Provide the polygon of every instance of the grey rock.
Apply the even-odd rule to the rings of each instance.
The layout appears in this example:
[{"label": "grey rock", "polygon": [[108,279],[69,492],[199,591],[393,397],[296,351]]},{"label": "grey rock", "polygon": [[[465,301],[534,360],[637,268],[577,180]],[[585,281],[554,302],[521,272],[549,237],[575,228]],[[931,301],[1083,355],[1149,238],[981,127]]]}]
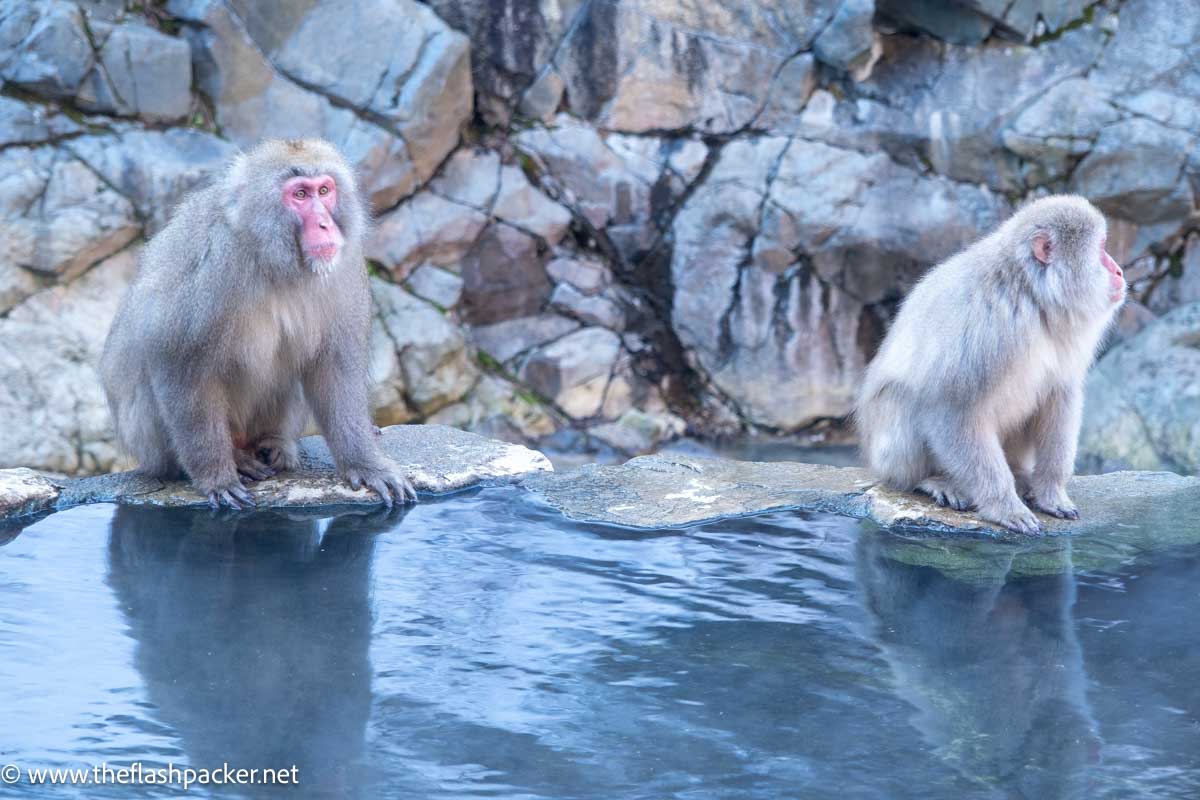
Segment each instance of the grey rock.
[{"label": "grey rock", "polygon": [[457,141],[457,130],[433,141],[419,165],[404,139],[350,109],[337,106],[329,98],[305,89],[282,75],[263,54],[242,25],[224,5],[212,2],[203,6],[202,26],[190,26],[186,32],[192,48],[197,84],[214,102],[217,123],[224,135],[242,148],[249,148],[260,139],[322,136],[337,145],[362,175],[362,187],[377,209],[387,209],[409,194],[432,173],[432,153],[442,151],[449,152]]},{"label": "grey rock", "polygon": [[518,106],[519,113],[526,117],[547,122],[551,121],[560,108],[565,89],[565,82],[562,77],[556,70],[546,69],[525,91]]},{"label": "grey rock", "polygon": [[772,82],[765,106],[753,122],[753,128],[773,133],[792,134],[799,128],[801,114],[817,86],[816,58],[810,53],[801,53],[788,60],[782,67]]},{"label": "grey rock", "polygon": [[1167,262],[1167,269],[1162,273],[1153,276],[1154,286],[1148,301],[1149,309],[1158,314],[1162,314],[1184,305],[1200,302],[1200,235],[1193,234],[1187,238],[1183,250],[1178,259],[1177,263]]},{"label": "grey rock", "polygon": [[[1039,21],[1043,23],[1047,32],[1056,33],[1081,20],[1091,3],[1087,0],[1023,0],[1022,2],[1008,3],[1004,23],[1027,39],[1037,34]],[[994,4],[998,0],[983,0]]]},{"label": "grey rock", "polygon": [[231,161],[238,151],[234,146],[210,133],[190,128],[175,128],[162,131],[132,129],[118,130],[114,136],[87,136],[72,140],[63,146],[99,175],[107,185],[115,188],[134,204],[137,214],[146,224],[145,235],[152,235],[164,227],[174,209],[190,191],[205,185]]},{"label": "grey rock", "polygon": [[190,47],[185,40],[169,36],[145,25],[127,24],[112,26],[101,22],[91,26],[92,34],[99,46],[99,61],[87,76],[75,100],[81,108],[127,116],[138,116],[151,121],[172,121],[184,117],[190,109],[192,75]]},{"label": "grey rock", "polygon": [[1112,348],[1094,367],[1086,384],[1085,414],[1077,465],[1083,471],[1123,469],[1167,469],[1187,473],[1200,472],[1200,302],[1177,309],[1147,326],[1142,332]]},{"label": "grey rock", "polygon": [[1108,98],[1086,78],[1074,78],[1057,84],[1021,113],[1002,135],[1005,146],[1019,155],[1036,163],[1040,168],[1039,180],[1048,181],[1065,176],[1078,158],[1091,150],[1104,127],[1119,120],[1120,113],[1108,102]]},{"label": "grey rock", "polygon": [[499,154],[492,150],[464,147],[455,152],[443,165],[438,175],[430,184],[430,190],[437,195],[480,211],[490,214],[495,203],[500,186],[500,172],[502,167]]},{"label": "grey rock", "polygon": [[405,283],[406,288],[415,295],[446,309],[454,307],[462,299],[463,281],[459,276],[435,266],[426,265],[418,268],[410,275]]},{"label": "grey rock", "polygon": [[1099,90],[1110,96],[1113,103],[1134,113],[1179,130],[1194,132],[1200,125],[1200,72],[1194,55],[1200,45],[1200,21],[1190,0],[1131,0],[1120,5],[1119,20],[1110,43],[1104,49],[1096,69],[1089,76]]},{"label": "grey rock", "polygon": [[561,257],[551,260],[546,266],[547,274],[556,282],[569,284],[586,295],[595,295],[612,284],[612,275],[608,267],[601,263],[590,259],[567,257]]},{"label": "grey rock", "polygon": [[131,249],[111,257],[71,283],[40,292],[12,309],[0,324],[0,417],[15,423],[0,425],[0,467],[28,466],[61,473],[106,471],[119,462],[111,421],[96,367],[107,331],[118,304],[136,268],[136,253]]},{"label": "grey rock", "polygon": [[559,423],[546,407],[531,397],[528,391],[497,375],[484,373],[470,394],[460,402],[440,410],[428,419],[430,423],[448,425],[506,441],[535,441],[555,433],[559,428]]},{"label": "grey rock", "polygon": [[868,306],[896,297],[897,285],[914,278],[929,264],[946,257],[1001,221],[1008,203],[984,189],[926,176],[900,166],[883,154],[867,155],[818,143],[771,136],[728,143],[705,183],[689,199],[675,219],[672,270],[674,293],[672,324],[682,344],[693,352],[697,368],[754,423],[785,431],[846,414],[861,371],[883,329],[879,313]]},{"label": "grey rock", "polygon": [[395,355],[396,368],[391,373],[398,376],[407,405],[418,414],[427,414],[458,400],[471,388],[477,377],[477,370],[467,350],[465,338],[461,328],[428,303],[417,298],[395,285],[373,277],[371,281],[371,292],[380,322]]},{"label": "grey rock", "polygon": [[[534,76],[555,74],[544,69],[551,57],[555,48],[585,2],[581,0],[431,0],[430,4],[442,19],[471,38],[472,67],[479,112],[489,125],[504,125],[509,122],[513,106],[526,87],[535,84],[524,96],[523,102],[532,102],[530,96],[541,97],[540,103],[549,110],[539,114],[522,105],[521,113],[535,118],[554,111],[558,101],[548,97],[554,90],[552,85]],[[562,96],[562,80],[558,78],[557,95]]]},{"label": "grey rock", "polygon": [[427,180],[458,143],[459,128],[472,114],[472,96],[468,38],[448,27],[428,6],[411,0],[365,0],[349,5],[329,0],[299,5],[285,0],[231,0],[250,35],[278,71],[298,85],[351,109],[405,141],[418,183]]},{"label": "grey rock", "polygon": [[540,310],[551,288],[545,272],[544,261],[537,239],[506,224],[492,224],[484,231],[469,254],[463,258],[461,268],[464,282],[462,306],[466,320],[473,325],[484,325],[533,314]]},{"label": "grey rock", "polygon": [[886,38],[880,66],[865,83],[859,96],[838,101],[822,127],[801,126],[800,135],[867,152],[882,148],[900,162],[917,167],[930,166],[934,172],[962,181],[979,182],[1002,191],[1023,192],[1027,187],[1026,164],[1003,144],[1003,132],[1016,116],[1062,81],[1085,76],[1103,50],[1105,36],[1094,23],[1068,31],[1059,38],[1036,47],[993,41],[979,47],[958,47],[926,39],[897,36]]},{"label": "grey rock", "polygon": [[26,148],[14,147],[0,152],[0,172],[7,177],[0,189],[0,236],[5,244],[0,263],[23,268],[60,280],[68,280],[129,243],[141,231],[133,206],[126,198],[116,193],[93,171],[80,161],[51,147]]},{"label": "grey rock", "polygon": [[[495,441],[467,432],[438,425],[409,425],[384,428],[379,439],[380,448],[408,476],[420,493],[443,494],[474,487],[510,484],[533,472],[553,470],[549,460],[542,454],[519,445]],[[333,462],[323,438],[314,436],[300,440],[301,469],[250,485],[250,492],[259,508],[378,504],[378,495],[367,489],[354,490],[335,475]],[[66,481],[58,504],[60,508],[87,502],[110,502],[178,507],[206,505],[207,501],[184,481],[160,482],[131,471],[117,474]]]},{"label": "grey rock", "polygon": [[477,348],[501,363],[508,363],[517,356],[533,348],[555,340],[581,327],[577,321],[555,314],[539,314],[531,316],[515,318],[488,325],[473,325],[470,330],[471,339]]},{"label": "grey rock", "polygon": [[551,306],[565,314],[575,318],[586,324],[596,325],[616,331],[625,330],[625,315],[621,305],[605,295],[586,295],[568,284],[560,284],[554,290],[550,298]]},{"label": "grey rock", "polygon": [[26,298],[32,295],[41,288],[45,280],[26,268],[20,267],[10,262],[0,261],[0,316]]},{"label": "grey rock", "polygon": [[618,0],[588,5],[563,42],[553,62],[566,85],[566,104],[574,114],[611,130],[630,132],[697,130],[715,134],[731,133],[744,127],[762,108],[773,77],[787,57],[808,48],[837,7],[832,0],[760,0],[740,14],[719,5],[662,1],[636,3]]},{"label": "grey rock", "polygon": [[461,261],[471,250],[487,223],[487,216],[481,211],[430,192],[420,192],[377,220],[366,245],[366,256],[381,263],[396,280],[403,280],[420,264],[429,264],[457,270]]},{"label": "grey rock", "polygon": [[995,20],[957,3],[947,3],[936,0],[880,0],[877,4],[879,13],[886,22],[900,29],[924,32],[949,43],[961,45],[975,45],[984,41],[991,33],[995,25]]},{"label": "grey rock", "polygon": [[514,166],[505,166],[501,168],[499,190],[492,208],[493,214],[499,219],[537,236],[552,246],[558,243],[567,231],[572,216],[567,209],[551,200],[529,183],[521,169]]},{"label": "grey rock", "polygon": [[[1013,542],[1038,542],[1046,539],[1006,533],[971,514],[943,508],[917,495],[892,492],[877,486],[863,469],[787,462],[758,463],[665,454],[637,457],[619,466],[586,465],[572,471],[528,476],[522,485],[573,520],[657,531],[772,511],[790,510],[831,512],[868,519],[884,527],[910,532],[971,534]],[[1168,543],[1163,531],[1175,529],[1184,541],[1200,542],[1200,479],[1162,472],[1126,472],[1072,478],[1067,489],[1079,506],[1082,519],[1072,522],[1038,515],[1044,531],[1049,537],[1069,533],[1076,552],[1083,540],[1096,558],[1100,552],[1113,559],[1115,539],[1124,544]],[[1174,516],[1183,513],[1189,517],[1183,524]]]},{"label": "grey rock", "polygon": [[651,452],[664,443],[683,435],[686,429],[686,424],[681,418],[669,413],[652,414],[636,409],[630,409],[614,421],[590,427],[587,432],[589,436],[596,438],[613,448],[628,455],[637,455]]},{"label": "grey rock", "polygon": [[621,342],[618,335],[604,328],[588,327],[571,333],[534,352],[522,366],[520,378],[537,393],[553,402],[569,416],[575,419],[590,418],[600,413],[613,369],[621,352]]},{"label": "grey rock", "polygon": [[94,54],[85,32],[83,16],[76,4],[59,0],[35,0],[31,2],[7,0],[0,7],[0,79],[9,84],[51,98],[68,99],[74,95],[94,63]]},{"label": "grey rock", "polygon": [[1107,213],[1141,223],[1153,223],[1184,218],[1193,208],[1193,192],[1184,172],[1189,153],[1200,144],[1195,136],[1140,118],[1118,121],[1104,128],[1093,148],[1077,167],[1071,182],[1073,190],[1086,196]]},{"label": "grey rock", "polygon": [[844,72],[850,72],[858,81],[868,77],[881,52],[881,47],[873,27],[875,0],[843,0],[832,18],[813,43],[813,54],[822,62]]},{"label": "grey rock", "polygon": [[13,145],[32,145],[46,143],[82,131],[80,125],[52,107],[26,102],[13,98],[0,96],[0,147],[7,147]]},{"label": "grey rock", "polygon": [[59,495],[60,490],[51,480],[31,469],[25,468],[0,469],[0,521],[37,513],[48,509],[53,506]]},{"label": "grey rock", "polygon": [[[1088,0],[963,0],[959,5],[962,10],[939,8],[934,4],[925,2],[905,4],[891,2],[889,7],[908,6],[910,14],[929,26],[924,28],[937,35],[946,34],[947,41],[969,42],[953,36],[956,30],[952,25],[952,20],[961,20],[960,24],[973,31],[975,26],[994,25],[997,31],[1009,36],[1029,41],[1041,30],[1050,33],[1057,32],[1083,16]],[[973,13],[979,18],[973,25],[966,14]]]},{"label": "grey rock", "polygon": [[655,219],[660,212],[674,205],[702,169],[708,149],[702,142],[690,137],[625,136],[617,134],[602,134],[590,126],[565,115],[559,115],[551,126],[528,129],[515,135],[512,140],[519,149],[533,158],[543,176],[540,185],[594,229],[603,231],[625,258],[632,260],[656,238],[658,228]]}]

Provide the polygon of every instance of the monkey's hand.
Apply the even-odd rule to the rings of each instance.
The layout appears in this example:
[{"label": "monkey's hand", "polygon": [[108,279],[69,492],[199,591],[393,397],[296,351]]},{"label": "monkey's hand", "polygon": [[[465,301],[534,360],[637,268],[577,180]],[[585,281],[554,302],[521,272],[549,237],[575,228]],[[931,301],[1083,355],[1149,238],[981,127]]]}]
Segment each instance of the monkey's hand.
[{"label": "monkey's hand", "polygon": [[235,478],[232,482],[219,485],[207,490],[200,489],[214,509],[218,509],[223,503],[236,510],[239,510],[256,505],[255,501],[241,481]]},{"label": "monkey's hand", "polygon": [[385,506],[390,508],[394,502],[406,503],[416,502],[417,497],[415,489],[410,481],[390,462],[385,461],[377,465],[348,467],[343,470],[343,478],[356,490],[365,486],[377,492]]},{"label": "monkey's hand", "polygon": [[1028,535],[1035,535],[1041,533],[1040,524],[1033,512],[1013,494],[1011,502],[988,507],[980,507],[977,512],[984,519],[995,523],[1017,533]]},{"label": "monkey's hand", "polygon": [[1062,486],[1052,486],[1032,490],[1029,495],[1029,500],[1035,508],[1048,514],[1062,519],[1079,520],[1079,513],[1077,508],[1071,500]]}]

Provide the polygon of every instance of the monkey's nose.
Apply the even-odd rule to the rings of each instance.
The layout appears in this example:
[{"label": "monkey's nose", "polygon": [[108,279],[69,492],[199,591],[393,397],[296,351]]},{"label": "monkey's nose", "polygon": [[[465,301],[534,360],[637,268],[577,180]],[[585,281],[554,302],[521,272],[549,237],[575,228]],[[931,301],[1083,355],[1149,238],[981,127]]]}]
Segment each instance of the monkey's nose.
[{"label": "monkey's nose", "polygon": [[319,223],[319,228],[323,230],[327,229],[328,228],[328,224],[324,222],[320,222],[322,223]]}]

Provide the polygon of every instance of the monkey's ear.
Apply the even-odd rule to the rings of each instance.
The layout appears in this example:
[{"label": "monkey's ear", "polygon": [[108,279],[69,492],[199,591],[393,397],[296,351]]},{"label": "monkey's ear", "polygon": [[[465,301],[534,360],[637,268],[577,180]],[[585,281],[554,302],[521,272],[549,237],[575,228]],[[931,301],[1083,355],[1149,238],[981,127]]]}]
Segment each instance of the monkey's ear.
[{"label": "monkey's ear", "polygon": [[1044,232],[1040,232],[1034,235],[1032,243],[1032,254],[1039,262],[1045,265],[1050,262],[1052,253],[1052,243],[1050,235]]}]

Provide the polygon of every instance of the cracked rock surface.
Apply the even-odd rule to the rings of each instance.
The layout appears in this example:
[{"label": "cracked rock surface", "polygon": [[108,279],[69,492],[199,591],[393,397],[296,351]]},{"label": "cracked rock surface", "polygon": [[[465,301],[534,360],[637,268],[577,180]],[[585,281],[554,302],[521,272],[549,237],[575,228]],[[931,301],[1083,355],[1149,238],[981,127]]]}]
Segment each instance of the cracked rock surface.
[{"label": "cracked rock surface", "polygon": [[[372,279],[371,397],[377,424],[439,421],[530,444],[551,436],[604,442],[633,457],[685,431],[701,437],[755,430],[802,435],[845,417],[857,382],[906,291],[926,268],[980,236],[1028,198],[1051,192],[1084,192],[1109,218],[1109,246],[1133,288],[1113,341],[1131,343],[1140,332],[1163,347],[1145,360],[1161,366],[1167,352],[1185,366],[1200,318],[1172,313],[1200,301],[1200,19],[1191,0],[962,0],[953,4],[891,0],[352,0],[169,0],[165,2],[0,1],[0,307],[0,465],[94,474],[122,467],[94,371],[99,351],[144,239],[160,229],[181,197],[262,136],[321,135],[333,141],[354,162],[377,220],[366,248]],[[1089,398],[1081,464],[1195,470],[1194,371],[1136,366],[1120,343],[1093,377]]]}]

